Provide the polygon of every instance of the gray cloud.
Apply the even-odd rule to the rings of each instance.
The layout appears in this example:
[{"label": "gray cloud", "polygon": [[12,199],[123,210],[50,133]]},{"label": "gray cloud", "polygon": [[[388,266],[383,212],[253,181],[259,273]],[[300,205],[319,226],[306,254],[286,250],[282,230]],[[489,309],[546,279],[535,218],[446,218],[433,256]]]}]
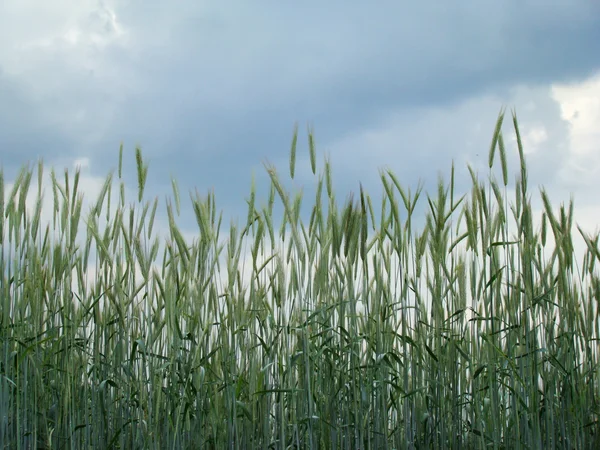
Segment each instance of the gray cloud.
[{"label": "gray cloud", "polygon": [[[172,11],[160,10],[152,17],[153,26],[132,27],[140,45],[133,59],[137,75],[149,89],[143,92],[143,100],[132,95],[122,112],[134,116],[125,123],[150,142],[160,128],[185,130],[197,137],[198,144],[213,142],[220,151],[228,151],[230,134],[247,134],[259,124],[263,136],[283,128],[288,129],[294,120],[312,120],[326,138],[377,122],[383,114],[393,110],[447,104],[478,94],[503,92],[515,83],[538,84],[586,77],[599,64],[588,56],[600,50],[600,17],[583,2],[572,2],[568,8],[561,2],[520,3],[519,8],[488,2],[479,2],[456,8],[427,8],[415,6],[408,10],[397,5],[332,7],[324,10],[310,6],[287,7],[273,4],[261,11],[238,5],[225,11],[187,11],[184,19],[177,21]],[[226,122],[228,132],[217,125]],[[114,121],[125,125],[121,116]]]}]

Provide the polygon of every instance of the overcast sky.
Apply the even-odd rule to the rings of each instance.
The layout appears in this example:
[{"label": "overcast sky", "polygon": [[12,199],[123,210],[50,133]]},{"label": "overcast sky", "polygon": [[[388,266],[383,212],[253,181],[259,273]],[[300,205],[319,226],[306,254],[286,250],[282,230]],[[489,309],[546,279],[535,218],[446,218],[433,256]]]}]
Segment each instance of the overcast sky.
[{"label": "overcast sky", "polygon": [[[124,143],[128,178],[135,193],[135,145],[140,145],[149,164],[148,198],[171,196],[171,175],[177,179],[187,205],[187,191],[215,189],[218,209],[224,211],[224,224],[235,218],[245,221],[246,203],[253,171],[261,193],[269,187],[262,162],[274,163],[290,189],[315,184],[307,159],[306,126],[314,127],[320,169],[327,154],[331,159],[339,203],[361,182],[373,197],[382,194],[379,169],[391,168],[406,188],[416,189],[420,180],[434,197],[438,173],[449,179],[451,160],[455,160],[459,186],[470,188],[467,162],[486,177],[488,150],[499,109],[507,107],[506,136],[513,185],[518,161],[510,125],[510,110],[517,109],[530,170],[530,188],[536,202],[538,185],[546,186],[555,207],[575,196],[576,218],[590,233],[597,230],[600,209],[600,2],[591,0],[526,0],[441,2],[357,1],[254,2],[246,1],[175,1],[5,0],[0,3],[0,164],[9,183],[23,164],[44,158],[46,168],[83,167],[81,187],[93,200],[108,172],[117,167],[119,144]],[[293,183],[288,180],[288,153],[295,122],[301,130],[297,176]],[[189,207],[179,224],[192,235],[197,228]]]}]

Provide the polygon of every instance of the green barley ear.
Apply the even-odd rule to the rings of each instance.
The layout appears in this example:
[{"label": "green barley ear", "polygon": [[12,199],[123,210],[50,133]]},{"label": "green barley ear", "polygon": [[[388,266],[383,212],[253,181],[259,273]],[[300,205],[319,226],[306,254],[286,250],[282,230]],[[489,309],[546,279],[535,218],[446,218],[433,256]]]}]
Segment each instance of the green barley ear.
[{"label": "green barley ear", "polygon": [[43,169],[44,171],[43,164],[43,159],[38,160],[38,196],[42,196],[43,178]]},{"label": "green barley ear", "polygon": [[118,173],[119,179],[123,178],[122,177],[122,169],[123,151],[123,143],[120,144],[119,154]]},{"label": "green barley ear", "polygon": [[360,255],[363,262],[366,260],[366,245],[368,230],[368,219],[363,188],[362,183],[360,183],[360,193],[361,215],[360,243]]},{"label": "green barley ear", "polygon": [[546,212],[542,212],[541,231],[541,238],[542,246],[544,246],[545,247],[547,239],[547,221]]},{"label": "green barley ear", "polygon": [[309,142],[310,161],[313,174],[314,176],[316,173],[316,149],[314,137],[314,130],[313,130],[309,128],[308,136]]},{"label": "green barley ear", "polygon": [[80,176],[80,169],[78,166],[75,171],[75,173],[73,185],[73,190],[71,198],[71,209],[72,211],[75,207],[76,200],[78,187]]},{"label": "green barley ear", "polygon": [[138,181],[138,201],[141,202],[143,197],[143,193],[144,191],[147,174],[148,167],[143,165],[143,161],[141,147],[137,145],[136,150],[136,158]]},{"label": "green barley ear", "polygon": [[294,127],[294,131],[292,141],[290,155],[290,175],[293,180],[294,178],[295,173],[296,155],[297,140],[298,132],[298,127],[297,122]]},{"label": "green barley ear", "polygon": [[148,226],[147,235],[148,239],[151,236],[155,218],[156,213],[158,204],[158,198],[156,197],[154,201],[153,205],[149,219]]},{"label": "green barley ear", "polygon": [[330,163],[326,158],[325,164],[325,168],[326,184],[328,196],[331,200],[333,194],[332,189],[332,176]]},{"label": "green barley ear", "polygon": [[521,193],[524,199],[526,197],[527,189],[527,173],[525,160],[524,155],[524,151],[521,138],[516,112],[513,111],[513,124],[515,132],[519,154],[520,159],[521,177]]},{"label": "green barley ear", "polygon": [[273,206],[274,206],[276,190],[275,186],[273,182],[271,182],[268,201],[268,212],[269,216],[272,216]]},{"label": "green barley ear", "polygon": [[256,191],[255,178],[254,173],[252,173],[251,184],[251,188],[250,199],[248,203],[249,204],[247,220],[248,229],[255,220],[255,205]]},{"label": "green barley ear", "polygon": [[501,165],[503,177],[503,182],[505,187],[507,186],[508,182],[508,174],[507,167],[506,152],[502,133],[500,133],[498,139],[498,144],[500,152]]},{"label": "green barley ear", "polygon": [[493,165],[493,161],[496,147],[498,142],[504,117],[504,110],[501,110],[498,116],[492,141],[489,152],[489,159],[488,161],[490,169]]},{"label": "green barley ear", "polygon": [[175,204],[178,217],[180,214],[180,196],[178,186],[176,179],[172,176],[172,187],[174,195]]},{"label": "green barley ear", "polygon": [[595,238],[589,237],[591,236],[586,235],[579,225],[577,225],[577,229],[583,238],[586,244],[587,248],[587,252],[586,259],[589,255],[589,259],[591,260],[589,268],[590,273],[592,273],[594,268],[595,260],[600,261],[600,253],[598,245],[598,241],[600,237],[600,234],[596,234]]},{"label": "green barley ear", "polygon": [[54,169],[51,169],[50,174],[52,183],[53,199],[53,225],[55,229],[56,227],[57,215],[60,209],[58,195],[58,183]]}]

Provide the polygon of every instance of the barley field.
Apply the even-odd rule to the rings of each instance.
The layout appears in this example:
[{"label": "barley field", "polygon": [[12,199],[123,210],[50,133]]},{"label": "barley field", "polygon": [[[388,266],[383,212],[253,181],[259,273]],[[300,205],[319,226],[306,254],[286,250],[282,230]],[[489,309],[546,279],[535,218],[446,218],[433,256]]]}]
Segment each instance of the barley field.
[{"label": "barley field", "polygon": [[[253,182],[243,223],[222,236],[223,216],[218,213],[214,194],[189,196],[198,227],[195,240],[186,239],[176,219],[184,206],[176,182],[167,204],[168,232],[163,236],[156,235],[157,200],[143,200],[148,170],[140,149],[136,150],[138,197],[126,200],[122,173],[123,147],[119,152],[117,188],[111,173],[89,212],[82,209],[83,194],[78,191],[79,171],[62,179],[53,171],[49,188],[42,187],[43,164],[35,171],[26,165],[10,189],[0,172],[0,238],[2,244],[0,302],[0,448],[11,449],[600,449],[599,312],[600,286],[598,237],[573,229],[573,202],[555,211],[543,187],[539,193],[545,209],[535,226],[525,160],[516,114],[509,123],[501,111],[491,138],[487,186],[470,167],[472,191],[457,195],[453,165],[449,184],[441,180],[434,196],[404,189],[391,170],[381,170],[382,202],[378,206],[361,186],[340,205],[333,191],[330,162],[317,174],[315,140],[309,132],[309,160],[317,188],[308,223],[301,218],[302,192],[289,193],[274,166],[265,165],[271,182],[268,199],[260,201]],[[515,133],[520,162],[511,199],[503,126],[506,121]],[[295,178],[298,129],[291,144],[289,176]],[[583,261],[575,261],[573,238],[583,239],[587,248]],[[52,199],[52,218],[45,224],[41,212],[44,195]],[[416,220],[415,209],[420,200],[426,208],[425,220]],[[274,206],[281,208],[281,223],[275,223]],[[34,208],[25,207],[28,195],[35,195]],[[500,165],[501,180],[491,176]]]}]

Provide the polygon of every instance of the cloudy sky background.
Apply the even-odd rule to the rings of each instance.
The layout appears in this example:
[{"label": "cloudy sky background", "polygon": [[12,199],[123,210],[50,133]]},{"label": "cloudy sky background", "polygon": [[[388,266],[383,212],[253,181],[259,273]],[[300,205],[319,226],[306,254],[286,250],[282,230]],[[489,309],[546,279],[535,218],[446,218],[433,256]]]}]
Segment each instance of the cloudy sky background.
[{"label": "cloudy sky background", "polygon": [[[507,107],[505,134],[509,152],[510,181],[513,186],[518,164],[509,111],[516,108],[526,149],[534,206],[540,206],[537,186],[544,185],[555,207],[575,196],[575,218],[589,234],[599,230],[600,204],[600,2],[587,0],[420,2],[284,2],[120,1],[56,0],[50,1],[4,0],[0,7],[0,164],[9,184],[23,164],[43,158],[47,169],[82,166],[81,190],[93,201],[107,173],[117,167],[119,144],[124,143],[126,177],[130,182],[131,202],[135,202],[135,145],[140,145],[150,166],[146,198],[171,197],[171,176],[177,179],[185,206],[189,204],[188,191],[215,191],[218,210],[223,210],[225,229],[232,218],[245,223],[246,204],[253,172],[263,202],[270,183],[262,162],[274,163],[289,189],[304,188],[310,206],[315,181],[308,162],[306,129],[309,124],[316,134],[318,169],[327,155],[332,161],[335,189],[340,205],[360,181],[375,200],[382,192],[379,169],[390,168],[406,187],[415,191],[420,181],[434,198],[438,174],[449,180],[451,161],[456,163],[458,191],[467,191],[472,183],[465,166],[470,163],[485,179],[489,146],[499,109]],[[300,131],[297,177],[292,183],[287,175],[290,140],[296,121]],[[184,209],[179,223],[189,237],[198,230],[190,208]]]}]

